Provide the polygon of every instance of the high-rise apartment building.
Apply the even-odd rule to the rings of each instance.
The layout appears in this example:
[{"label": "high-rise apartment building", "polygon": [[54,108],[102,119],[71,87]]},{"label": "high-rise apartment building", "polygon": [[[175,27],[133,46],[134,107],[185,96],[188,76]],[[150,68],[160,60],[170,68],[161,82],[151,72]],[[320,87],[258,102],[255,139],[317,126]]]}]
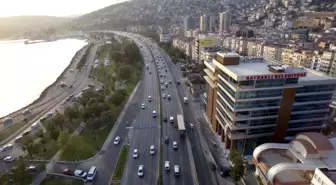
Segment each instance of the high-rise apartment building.
[{"label": "high-rise apartment building", "polygon": [[206,32],[211,32],[212,30],[212,25],[213,27],[212,22],[213,22],[212,17],[207,15],[202,15],[204,16],[200,16],[200,30]]},{"label": "high-rise apartment building", "polygon": [[231,21],[231,14],[228,10],[227,12],[220,13],[219,16],[219,30],[222,32],[228,32],[230,31]]},{"label": "high-rise apartment building", "polygon": [[195,27],[195,22],[194,18],[188,15],[188,17],[187,15],[184,19],[184,31],[188,31],[188,30],[196,28]]},{"label": "high-rise apartment building", "polygon": [[228,149],[238,148],[243,149],[245,155],[251,155],[254,148],[259,145],[266,142],[273,141],[277,142],[286,141],[288,137],[304,131],[320,131],[328,113],[331,100],[335,87],[336,79],[308,69],[271,64],[271,62],[263,58],[253,58],[242,57],[235,53],[228,53],[218,52],[216,57],[211,61],[205,61],[204,64],[208,67],[204,70],[206,74],[205,78],[208,87],[206,113],[211,123],[212,127],[222,139]]}]

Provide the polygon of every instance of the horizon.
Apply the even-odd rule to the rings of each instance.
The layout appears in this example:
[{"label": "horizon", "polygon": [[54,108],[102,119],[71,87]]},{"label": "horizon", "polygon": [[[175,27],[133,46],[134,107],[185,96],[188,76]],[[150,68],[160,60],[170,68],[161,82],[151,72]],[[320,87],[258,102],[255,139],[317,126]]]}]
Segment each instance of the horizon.
[{"label": "horizon", "polygon": [[[28,1],[20,0],[11,0],[13,1],[1,2],[0,5],[0,17],[6,17],[29,16],[44,16],[63,17],[67,17],[78,16],[86,14],[108,6],[122,2],[126,0],[104,0],[88,1],[84,2],[79,0],[75,0],[69,1],[63,0],[48,2],[41,0],[32,0]],[[20,6],[17,5],[20,4]]]}]

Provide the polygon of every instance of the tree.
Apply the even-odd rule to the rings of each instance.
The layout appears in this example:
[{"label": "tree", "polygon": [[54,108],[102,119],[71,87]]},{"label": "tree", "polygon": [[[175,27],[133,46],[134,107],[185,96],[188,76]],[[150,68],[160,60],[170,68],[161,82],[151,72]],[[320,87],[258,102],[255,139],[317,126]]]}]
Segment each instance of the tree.
[{"label": "tree", "polygon": [[95,152],[92,146],[85,143],[85,141],[82,137],[78,135],[75,135],[71,137],[71,138],[65,146],[62,153],[61,158],[62,159],[74,161],[85,158],[88,158],[95,154],[93,153]]},{"label": "tree", "polygon": [[19,158],[19,159],[15,161],[14,166],[11,170],[12,174],[11,176],[14,183],[15,184],[28,184],[32,181],[31,180],[30,176],[26,170],[26,166],[27,166],[23,158]]},{"label": "tree", "polygon": [[64,110],[64,114],[66,118],[70,121],[71,124],[74,118],[75,119],[79,117],[79,113],[76,109],[75,107],[68,107]]},{"label": "tree", "polygon": [[124,89],[119,89],[113,93],[110,99],[111,102],[119,108],[119,107],[124,101],[127,95],[127,91]]},{"label": "tree", "polygon": [[229,158],[233,165],[231,170],[230,175],[236,185],[237,183],[245,174],[245,169],[246,163],[242,157],[242,156],[241,152],[235,149],[232,149],[229,154]]},{"label": "tree", "polygon": [[70,137],[70,134],[66,131],[62,131],[58,136],[57,143],[59,148],[62,149],[63,149],[66,144],[68,141]]},{"label": "tree", "polygon": [[39,148],[38,144],[37,144],[33,142],[31,143],[30,143],[24,147],[22,148],[26,151],[27,151],[30,157],[34,157],[35,155],[39,153]]},{"label": "tree", "polygon": [[322,131],[321,129],[322,134],[326,136],[330,134],[332,130],[331,129],[330,127],[325,125],[322,129]]},{"label": "tree", "polygon": [[131,66],[127,65],[123,65],[125,66],[120,66],[118,69],[118,77],[123,80],[129,80],[132,75],[132,71],[133,71]]},{"label": "tree", "polygon": [[64,126],[66,122],[66,120],[64,114],[57,114],[56,116],[52,118],[52,124],[56,125],[62,130],[64,130]]},{"label": "tree", "polygon": [[10,174],[5,173],[1,173],[3,174],[0,174],[0,185],[6,185],[10,183],[8,183],[11,179]]}]

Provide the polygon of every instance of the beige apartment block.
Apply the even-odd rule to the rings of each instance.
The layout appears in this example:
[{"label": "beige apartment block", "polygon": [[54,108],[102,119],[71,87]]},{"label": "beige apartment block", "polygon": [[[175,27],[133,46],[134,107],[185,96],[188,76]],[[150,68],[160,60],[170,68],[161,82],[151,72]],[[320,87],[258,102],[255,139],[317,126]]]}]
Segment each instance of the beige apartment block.
[{"label": "beige apartment block", "polygon": [[282,47],[279,45],[265,45],[263,48],[263,57],[269,60],[280,61],[281,61]]}]

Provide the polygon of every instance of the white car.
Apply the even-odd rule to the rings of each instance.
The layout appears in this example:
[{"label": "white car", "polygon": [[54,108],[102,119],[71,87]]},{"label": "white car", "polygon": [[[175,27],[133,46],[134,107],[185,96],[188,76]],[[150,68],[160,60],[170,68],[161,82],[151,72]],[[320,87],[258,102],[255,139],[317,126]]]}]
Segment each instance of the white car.
[{"label": "white car", "polygon": [[145,109],[145,105],[144,102],[141,106],[142,109]]},{"label": "white car", "polygon": [[155,154],[155,149],[154,145],[151,145],[150,148],[150,154],[153,155]]},{"label": "white car", "polygon": [[143,177],[144,175],[144,165],[139,165],[138,171],[138,175],[139,177]]},{"label": "white car", "polygon": [[166,171],[169,171],[170,169],[170,165],[169,161],[165,161],[165,163],[164,167]]},{"label": "white car", "polygon": [[193,123],[190,123],[190,129],[192,129],[193,131],[194,127]]},{"label": "white car", "polygon": [[133,154],[133,158],[138,158],[139,154],[137,149],[134,149]]},{"label": "white car", "polygon": [[173,149],[176,149],[174,150],[178,149],[178,146],[177,141],[173,141]]},{"label": "white car", "polygon": [[166,98],[166,94],[163,94],[163,98]]},{"label": "white car", "polygon": [[87,176],[87,173],[81,170],[75,170],[74,172],[74,176],[84,178]]},{"label": "white car", "polygon": [[118,135],[114,140],[114,145],[118,145],[120,141],[120,137]]},{"label": "white car", "polygon": [[6,145],[1,148],[0,149],[1,153],[3,151],[6,151],[13,147],[13,144],[8,144]]},{"label": "white car", "polygon": [[152,98],[151,100],[151,96],[148,96],[148,101],[151,102]]},{"label": "white car", "polygon": [[168,100],[171,100],[171,96],[169,95],[167,96]]},{"label": "white car", "polygon": [[8,156],[3,159],[5,162],[11,162],[15,160],[16,159],[12,156]]}]

